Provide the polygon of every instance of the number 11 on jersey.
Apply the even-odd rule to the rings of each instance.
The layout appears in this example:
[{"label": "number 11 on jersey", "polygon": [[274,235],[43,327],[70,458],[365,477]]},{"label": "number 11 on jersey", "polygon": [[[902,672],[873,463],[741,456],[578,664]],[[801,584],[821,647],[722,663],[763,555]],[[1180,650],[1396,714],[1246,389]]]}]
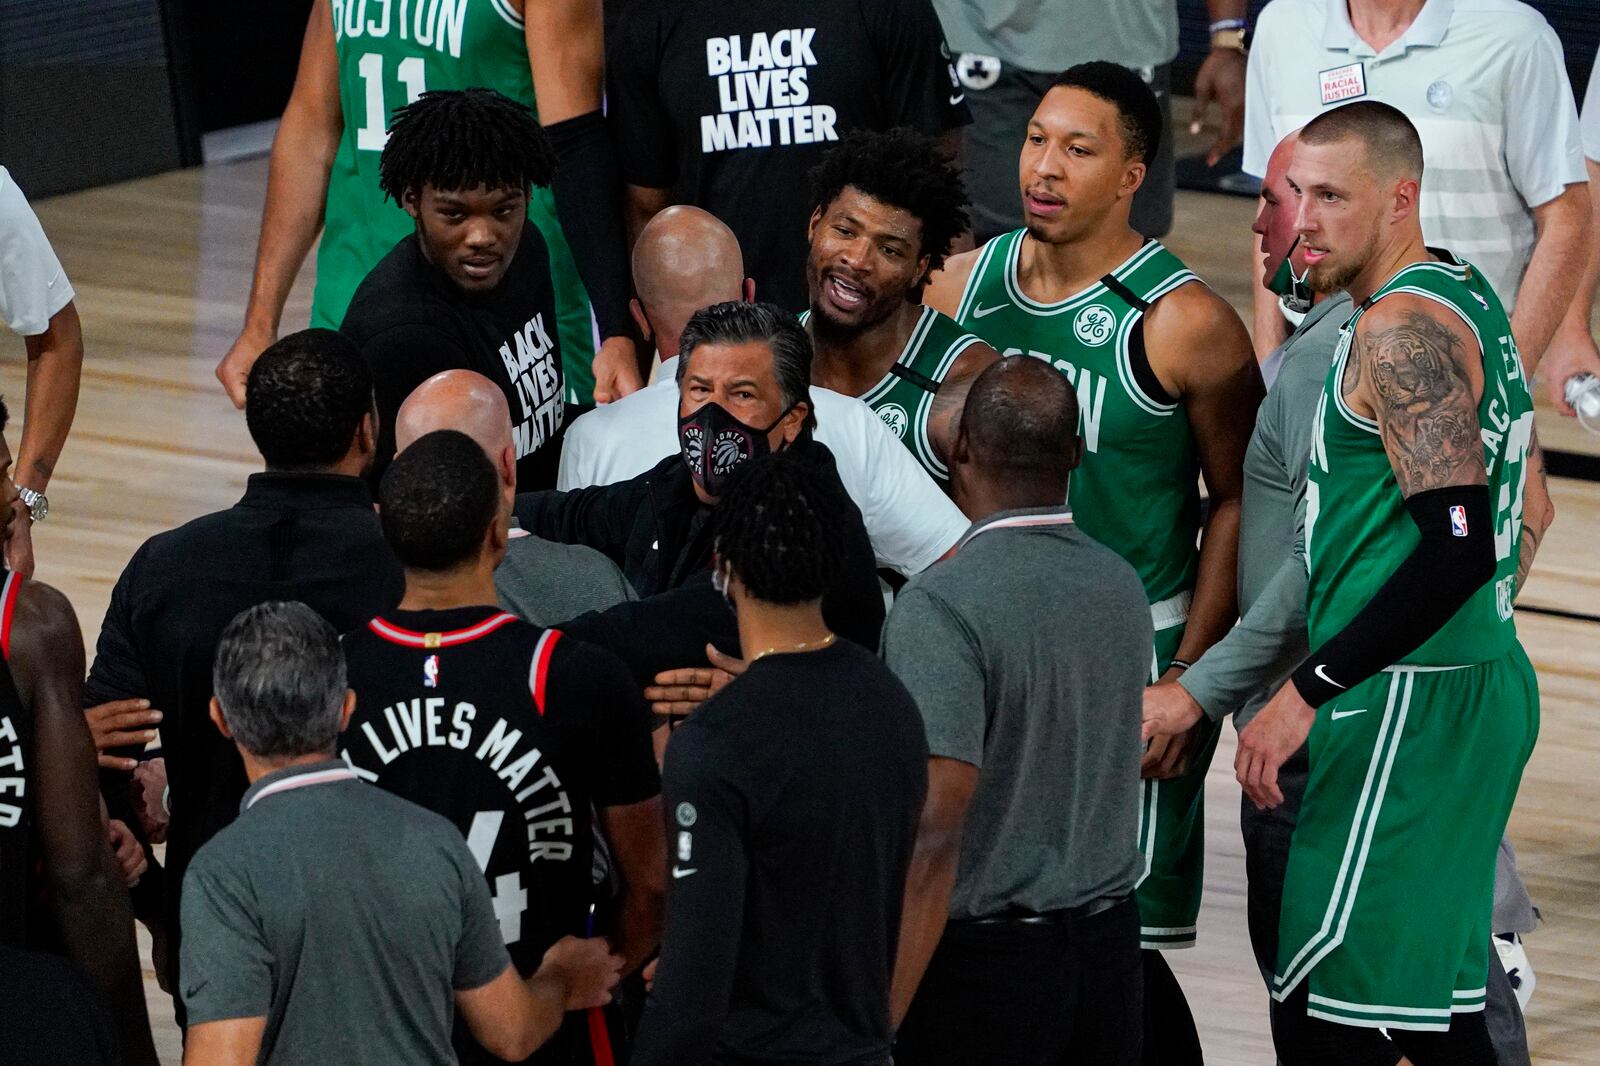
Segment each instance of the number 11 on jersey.
[{"label": "number 11 on jersey", "polygon": [[[364,85],[365,120],[357,132],[357,146],[359,150],[380,151],[384,148],[388,137],[387,122],[390,111],[385,105],[385,88],[383,83],[384,56],[375,52],[367,52],[360,57],[357,68]],[[396,73],[405,90],[407,104],[415,102],[426,89],[424,61],[420,56],[412,56],[399,61]]]}]

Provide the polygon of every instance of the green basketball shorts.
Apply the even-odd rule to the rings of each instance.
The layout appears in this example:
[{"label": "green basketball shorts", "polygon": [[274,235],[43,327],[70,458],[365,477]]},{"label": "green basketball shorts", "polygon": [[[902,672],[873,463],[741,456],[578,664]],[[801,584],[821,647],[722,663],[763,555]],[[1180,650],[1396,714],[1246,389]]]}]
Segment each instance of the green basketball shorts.
[{"label": "green basketball shorts", "polygon": [[[1183,776],[1168,781],[1142,780],[1139,845],[1146,867],[1135,891],[1141,922],[1141,946],[1147,950],[1194,946],[1202,893],[1204,865],[1204,784],[1220,731],[1220,723],[1209,723],[1199,748]],[[1156,680],[1168,668],[1182,640],[1183,624],[1156,631],[1151,680]]]},{"label": "green basketball shorts", "polygon": [[1453,1013],[1484,1010],[1496,855],[1538,727],[1538,691],[1533,669],[1519,643],[1495,662],[1454,669],[1397,666],[1388,668],[1318,709],[1308,742],[1310,774],[1288,858],[1280,919],[1280,952],[1272,996],[1281,1001],[1303,981],[1308,981],[1308,1012],[1318,1018],[1355,1026],[1432,1031],[1448,1030]]}]

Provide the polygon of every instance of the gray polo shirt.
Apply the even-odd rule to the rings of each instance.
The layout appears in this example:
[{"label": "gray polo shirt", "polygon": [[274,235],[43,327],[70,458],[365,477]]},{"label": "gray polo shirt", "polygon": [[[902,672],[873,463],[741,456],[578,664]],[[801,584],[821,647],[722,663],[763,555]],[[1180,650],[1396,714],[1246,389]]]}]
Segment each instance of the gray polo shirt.
[{"label": "gray polo shirt", "polygon": [[1349,294],[1341,293],[1317,303],[1273,357],[1280,359],[1278,375],[1260,406],[1245,457],[1238,564],[1240,623],[1178,679],[1212,719],[1237,712],[1236,727],[1241,730],[1308,653],[1305,608],[1307,577],[1301,546],[1305,492],[1314,416],[1341,332],[1351,313]]},{"label": "gray polo shirt", "polygon": [[1137,849],[1141,710],[1153,639],[1152,622],[1143,587],[1130,565],[1072,525],[1070,513],[1058,507],[1001,512],[973,525],[953,556],[912,580],[898,596],[884,628],[883,655],[914,697],[923,716],[931,756],[961,760],[980,769],[968,816],[950,911],[951,919],[986,917],[1011,909],[1044,912],[1128,896],[1144,868]]},{"label": "gray polo shirt", "polygon": [[232,1018],[267,1017],[260,1063],[339,1063],[344,1066],[455,1063],[451,1040],[455,991],[482,987],[511,965],[484,880],[465,842],[450,821],[362,781],[341,761],[332,759],[270,773],[245,792],[239,818],[199,849],[182,885],[181,992],[191,1025]]},{"label": "gray polo shirt", "polygon": [[1054,74],[1081,61],[1104,59],[1137,69],[1155,67],[1173,61],[1179,50],[1178,12],[1175,0],[933,0],[952,51],[995,56],[1005,64],[1038,73]]},{"label": "gray polo shirt", "polygon": [[557,543],[513,528],[505,555],[494,576],[499,606],[534,625],[546,628],[592,611],[604,610],[638,597],[615,562],[589,546]]}]

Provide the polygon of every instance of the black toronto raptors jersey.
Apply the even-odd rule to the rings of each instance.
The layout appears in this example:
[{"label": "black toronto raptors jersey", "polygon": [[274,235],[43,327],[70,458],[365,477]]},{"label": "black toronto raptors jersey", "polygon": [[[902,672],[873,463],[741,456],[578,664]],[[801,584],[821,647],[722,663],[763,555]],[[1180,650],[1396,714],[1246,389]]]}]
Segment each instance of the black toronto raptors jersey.
[{"label": "black toronto raptors jersey", "polygon": [[523,975],[533,973],[546,949],[564,934],[584,935],[592,889],[592,804],[602,807],[640,802],[660,792],[649,734],[648,710],[625,667],[610,653],[552,630],[540,630],[498,609],[484,606],[437,611],[392,611],[344,638],[351,687],[357,695],[357,708],[341,740],[341,754],[360,775],[455,822],[484,873],[511,958]]},{"label": "black toronto raptors jersey", "polygon": [[12,629],[16,600],[24,579],[14,572],[0,570],[4,577],[0,592],[0,946],[25,947],[42,932],[29,920],[40,912],[38,868],[39,855],[34,834],[33,799],[35,780],[31,761],[34,752],[32,718],[26,713],[13,680],[10,663]]}]

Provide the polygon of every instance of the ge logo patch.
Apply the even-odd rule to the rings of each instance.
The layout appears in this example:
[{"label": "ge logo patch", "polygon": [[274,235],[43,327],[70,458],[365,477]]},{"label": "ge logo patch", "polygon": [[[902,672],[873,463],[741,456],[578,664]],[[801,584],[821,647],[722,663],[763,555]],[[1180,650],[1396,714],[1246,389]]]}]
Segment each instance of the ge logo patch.
[{"label": "ge logo patch", "polygon": [[690,802],[682,802],[677,807],[675,813],[676,819],[679,825],[685,828],[693,827],[697,819],[697,810]]},{"label": "ge logo patch", "polygon": [[878,414],[887,427],[899,438],[903,439],[906,431],[908,420],[907,412],[900,405],[891,403],[878,409]]},{"label": "ge logo patch", "polygon": [[1115,322],[1112,312],[1102,305],[1093,304],[1079,311],[1074,320],[1073,326],[1075,335],[1080,342],[1092,346],[1098,346],[1107,342],[1111,337]]},{"label": "ge logo patch", "polygon": [[961,82],[967,89],[979,91],[992,87],[998,79],[1001,71],[1001,63],[997,57],[975,53],[962,53],[958,58],[955,65],[957,74]]}]

